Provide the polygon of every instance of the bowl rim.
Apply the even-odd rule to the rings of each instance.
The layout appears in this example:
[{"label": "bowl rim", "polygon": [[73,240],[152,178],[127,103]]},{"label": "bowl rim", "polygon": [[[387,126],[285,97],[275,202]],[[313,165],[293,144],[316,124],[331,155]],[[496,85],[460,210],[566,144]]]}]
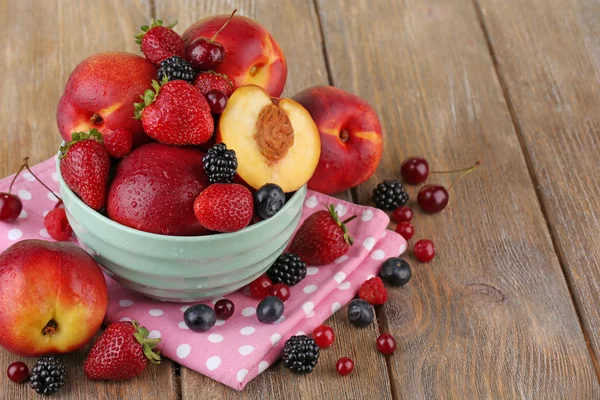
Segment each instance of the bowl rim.
[{"label": "bowl rim", "polygon": [[[273,217],[266,219],[235,232],[211,234],[207,235],[185,236],[166,235],[142,231],[134,228],[129,227],[112,220],[105,215],[92,209],[86,204],[71,190],[63,179],[60,167],[60,158],[61,154],[60,147],[56,157],[56,170],[59,181],[59,191],[66,190],[70,197],[87,212],[92,214],[97,218],[108,226],[127,234],[137,235],[143,238],[154,240],[159,240],[176,243],[191,243],[208,242],[213,241],[218,238],[220,240],[234,240],[243,235],[251,233],[256,230],[260,229],[264,226],[275,220],[278,216],[282,216],[288,209],[292,207],[292,203],[302,201],[301,198],[305,197],[307,190],[307,183],[295,191],[279,212]],[[66,143],[63,140],[61,147]]]}]

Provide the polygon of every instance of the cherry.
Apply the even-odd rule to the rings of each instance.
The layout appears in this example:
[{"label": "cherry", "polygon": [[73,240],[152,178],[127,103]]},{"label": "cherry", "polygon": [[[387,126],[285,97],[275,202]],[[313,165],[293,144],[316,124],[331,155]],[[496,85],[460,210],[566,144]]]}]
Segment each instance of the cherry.
[{"label": "cherry", "polygon": [[397,347],[396,342],[392,335],[387,333],[383,333],[377,338],[376,343],[377,348],[380,353],[387,355],[393,354]]},{"label": "cherry", "polygon": [[8,193],[0,193],[0,221],[11,222],[18,218],[22,210],[22,203],[19,197],[12,194],[11,195],[10,188]]},{"label": "cherry", "polygon": [[223,62],[225,52],[223,47],[220,43],[215,41],[217,36],[229,23],[237,11],[239,4],[236,0],[236,7],[228,19],[212,37],[213,38],[199,37],[191,42],[187,49],[187,59],[194,68],[205,71],[214,70]]},{"label": "cherry", "polygon": [[348,357],[341,357],[336,363],[336,372],[342,376],[345,376],[349,374],[353,371],[354,367],[354,363],[352,359]]},{"label": "cherry", "polygon": [[272,282],[265,273],[249,284],[249,288],[251,296],[257,299],[263,299],[271,294]]},{"label": "cherry", "polygon": [[434,245],[432,241],[427,239],[423,239],[416,242],[414,246],[414,254],[416,259],[420,262],[425,263],[429,262],[434,259],[435,254],[435,250]]},{"label": "cherry", "polygon": [[403,222],[409,222],[412,220],[413,214],[411,208],[404,206],[402,207],[396,208],[392,213],[392,219],[396,222],[398,223]]},{"label": "cherry", "polygon": [[29,378],[29,371],[27,366],[24,362],[17,361],[10,364],[7,370],[7,375],[10,380],[17,383],[21,383],[25,381]]},{"label": "cherry", "polygon": [[214,310],[217,317],[223,320],[227,320],[234,314],[235,308],[234,304],[231,300],[227,299],[220,299],[215,303]]},{"label": "cherry", "polygon": [[323,324],[318,326],[314,329],[312,334],[313,338],[318,346],[322,348],[326,348],[331,346],[335,339],[335,335],[333,329],[327,325]]},{"label": "cherry", "polygon": [[291,294],[289,286],[285,284],[281,283],[272,286],[271,291],[271,295],[274,296],[278,297],[284,302],[289,299],[289,298]]},{"label": "cherry", "polygon": [[408,241],[409,240],[413,237],[415,232],[414,227],[410,222],[401,222],[397,224],[396,228],[396,232],[398,233]]},{"label": "cherry", "polygon": [[402,162],[401,167],[401,174],[405,182],[409,184],[419,184],[424,182],[427,180],[429,173],[429,165],[426,159],[422,157],[417,157],[413,156],[406,159]]},{"label": "cherry", "polygon": [[205,97],[208,103],[213,114],[221,114],[225,108],[227,104],[227,96],[222,92],[215,89],[208,92]]}]

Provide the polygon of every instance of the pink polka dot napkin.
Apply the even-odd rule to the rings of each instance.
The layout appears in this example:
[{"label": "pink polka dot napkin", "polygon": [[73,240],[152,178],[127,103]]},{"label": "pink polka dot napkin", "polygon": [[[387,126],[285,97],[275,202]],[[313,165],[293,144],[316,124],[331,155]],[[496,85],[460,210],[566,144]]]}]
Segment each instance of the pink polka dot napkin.
[{"label": "pink polka dot napkin", "polygon": [[[262,324],[255,318],[258,301],[248,296],[246,288],[227,296],[236,305],[235,315],[226,321],[219,320],[209,332],[199,333],[189,330],[183,321],[183,313],[189,305],[163,302],[149,299],[123,287],[108,277],[109,302],[105,323],[135,319],[150,330],[150,336],[162,338],[159,348],[163,355],[189,368],[238,390],[242,390],[245,385],[277,360],[287,339],[296,334],[308,334],[353,298],[362,282],[376,274],[383,260],[404,253],[407,241],[394,232],[386,230],[389,220],[386,214],[378,210],[349,203],[314,192],[309,191],[304,204],[302,221],[317,210],[322,210],[326,204],[334,204],[340,217],[359,216],[347,226],[356,243],[348,253],[328,266],[308,266],[306,278],[291,289],[291,297],[285,304],[284,315],[274,324]],[[56,200],[28,174],[21,174],[12,189],[23,201],[23,211],[19,219],[9,224],[0,223],[0,252],[18,240],[34,238],[51,240],[43,227],[43,215],[56,204]],[[53,158],[31,168],[49,187],[59,192]],[[7,191],[11,177],[0,180],[0,191]],[[212,306],[218,299],[204,302]]]}]

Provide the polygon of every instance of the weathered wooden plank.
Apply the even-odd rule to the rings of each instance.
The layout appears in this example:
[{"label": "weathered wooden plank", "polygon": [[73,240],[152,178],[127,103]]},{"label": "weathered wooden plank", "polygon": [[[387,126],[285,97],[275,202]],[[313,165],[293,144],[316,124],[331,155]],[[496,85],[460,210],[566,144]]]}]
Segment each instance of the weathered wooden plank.
[{"label": "weathered wooden plank", "polygon": [[[432,264],[418,264],[409,256],[415,276],[404,290],[393,290],[385,311],[384,329],[391,329],[401,348],[390,360],[393,388],[398,398],[594,398],[600,396],[592,362],[552,243],[488,49],[471,1],[459,0],[436,2],[422,0],[382,1],[317,1],[335,85],[358,94],[372,103],[381,118],[385,133],[384,159],[375,177],[359,189],[360,201],[367,202],[374,184],[386,178],[398,178],[401,159],[412,154],[425,154],[435,169],[458,168],[482,159],[482,168],[452,190],[450,206],[441,214],[430,216],[417,212],[414,219],[417,232],[415,240],[426,237],[433,239],[439,252]],[[512,20],[507,31],[534,7],[521,2],[521,8],[504,4],[501,10],[512,8],[513,13],[496,12],[494,19],[499,27],[505,19]],[[450,184],[450,176],[434,176],[431,181]],[[540,57],[540,53],[526,52],[521,59]],[[535,91],[531,85],[522,87],[522,91]],[[539,23],[534,13],[530,24]],[[417,189],[409,188],[414,200]],[[591,107],[593,96],[586,96]]]},{"label": "weathered wooden plank", "polygon": [[[600,2],[586,0],[546,1],[515,1],[509,2],[480,0],[484,23],[487,28],[497,60],[499,74],[506,88],[518,126],[520,134],[554,240],[596,358],[600,353],[600,227],[600,159],[598,155],[600,120],[598,109],[600,94]],[[521,12],[525,6],[529,12]]]},{"label": "weathered wooden plank", "polygon": [[[137,52],[138,47],[131,36],[150,19],[150,3],[143,1],[120,2],[74,1],[29,1],[0,1],[0,35],[4,37],[2,63],[3,78],[0,82],[3,94],[0,100],[0,139],[0,177],[14,173],[26,155],[32,163],[42,161],[55,153],[60,141],[55,115],[57,103],[70,72],[84,58],[94,53],[110,50],[124,50]],[[95,383],[84,378],[82,364],[89,347],[64,358],[69,376],[66,388],[61,390],[61,399],[118,399],[149,398],[176,399],[175,386],[170,361],[166,360],[158,367],[151,367],[140,377],[130,382],[118,383]],[[27,385],[17,385],[7,379],[3,372],[0,376],[0,397],[4,399],[31,399],[40,397]],[[5,367],[18,358],[0,348],[0,364]],[[28,366],[33,367],[35,359],[27,359]]]}]

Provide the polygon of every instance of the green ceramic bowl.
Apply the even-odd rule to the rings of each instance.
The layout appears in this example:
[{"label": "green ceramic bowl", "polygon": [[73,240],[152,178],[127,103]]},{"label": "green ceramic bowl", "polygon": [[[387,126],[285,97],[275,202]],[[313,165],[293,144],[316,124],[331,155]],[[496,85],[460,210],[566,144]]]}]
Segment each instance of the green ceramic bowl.
[{"label": "green ceramic bowl", "polygon": [[60,173],[60,161],[56,165],[59,178],[60,191],[67,213],[68,219],[82,247],[89,252],[111,277],[126,287],[150,297],[166,301],[187,302],[209,299],[236,291],[263,274],[287,246],[299,222],[306,192],[306,185],[297,191],[274,217],[250,226],[238,232],[205,236],[186,237],[152,234],[127,227],[111,220],[87,206],[67,187]]}]

